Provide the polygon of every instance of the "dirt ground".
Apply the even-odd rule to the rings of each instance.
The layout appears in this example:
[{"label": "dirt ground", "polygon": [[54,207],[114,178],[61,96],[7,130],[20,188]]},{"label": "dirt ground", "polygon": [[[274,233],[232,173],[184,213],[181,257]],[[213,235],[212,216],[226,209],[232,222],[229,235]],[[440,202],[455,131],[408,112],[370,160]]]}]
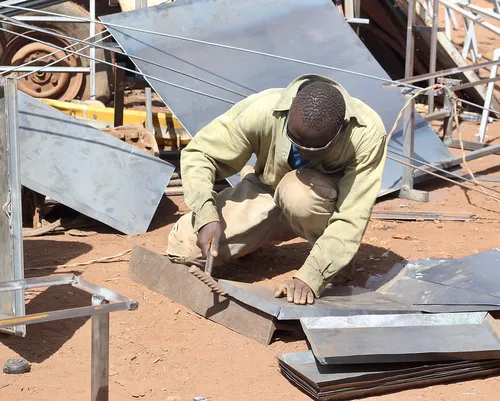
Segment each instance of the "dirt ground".
[{"label": "dirt ground", "polygon": [[[172,225],[187,209],[181,196],[163,199],[147,234],[128,237],[103,226],[92,228],[98,234],[85,237],[76,237],[65,233],[24,240],[26,277],[73,271],[89,281],[114,290],[139,301],[139,309],[132,312],[119,312],[111,314],[110,377],[110,400],[174,400],[191,401],[194,396],[204,396],[214,401],[305,401],[310,399],[287,381],[279,372],[275,356],[282,353],[308,350],[306,342],[289,337],[275,341],[267,347],[196,315],[186,308],[131,281],[127,276],[128,256],[114,262],[70,269],[29,270],[34,267],[81,262],[117,254],[138,244],[158,252],[165,252],[168,233]],[[355,261],[357,271],[354,284],[362,286],[370,274],[382,274],[399,261],[431,257],[456,258],[500,246],[500,203],[481,194],[433,178],[417,188],[430,191],[431,202],[422,204],[391,196],[379,200],[375,208],[379,210],[412,210],[469,212],[479,217],[473,222],[423,222],[371,221]],[[0,361],[19,356],[28,360],[33,367],[30,373],[18,376],[1,374],[0,379],[0,398],[12,400],[85,400],[90,398],[90,319],[81,318],[29,326],[27,338],[16,338],[0,334]],[[225,278],[248,282],[258,282],[271,286],[291,276],[307,256],[310,247],[305,241],[298,239],[286,243],[272,244],[240,260],[232,262],[218,273]],[[500,390],[500,379],[492,378],[430,387],[370,398],[382,401],[497,401]],[[90,297],[67,287],[53,287],[46,290],[28,293],[27,313],[89,305]],[[477,175],[500,175],[500,155],[492,155],[468,164]],[[500,143],[500,121],[489,125],[486,140],[491,143]],[[464,139],[472,139],[479,125],[468,123],[463,125]],[[496,45],[487,36],[478,38],[487,48],[485,55]],[[500,190],[500,182],[484,182]]]}]

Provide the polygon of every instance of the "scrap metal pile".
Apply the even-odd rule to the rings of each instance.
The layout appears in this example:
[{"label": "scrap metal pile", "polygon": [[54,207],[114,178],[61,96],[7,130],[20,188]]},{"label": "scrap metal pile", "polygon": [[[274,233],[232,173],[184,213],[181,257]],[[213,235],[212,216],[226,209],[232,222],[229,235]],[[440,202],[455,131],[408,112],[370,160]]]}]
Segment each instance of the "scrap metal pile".
[{"label": "scrap metal pile", "polygon": [[495,278],[500,270],[500,249],[494,249],[458,259],[412,261],[405,264],[398,264],[384,276],[369,279],[371,289],[356,287],[331,287],[312,305],[295,305],[273,295],[273,289],[261,285],[222,280],[217,281],[226,291],[226,296],[218,295],[190,274],[188,267],[170,262],[168,258],[141,247],[134,247],[128,273],[132,279],[214,321],[264,344],[270,344],[277,329],[306,335],[311,351],[278,355],[278,364],[283,375],[295,385],[316,400],[340,400],[454,381],[483,377],[500,373],[500,322],[493,312],[500,309],[500,286]]}]

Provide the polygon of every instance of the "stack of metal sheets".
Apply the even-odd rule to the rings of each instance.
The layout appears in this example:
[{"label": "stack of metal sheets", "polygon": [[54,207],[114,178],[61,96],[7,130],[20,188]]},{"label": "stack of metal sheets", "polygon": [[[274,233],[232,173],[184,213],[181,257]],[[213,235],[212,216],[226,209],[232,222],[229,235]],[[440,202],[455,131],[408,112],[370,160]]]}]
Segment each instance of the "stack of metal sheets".
[{"label": "stack of metal sheets", "polygon": [[377,395],[385,393],[461,380],[473,379],[500,373],[500,360],[466,361],[421,364],[415,363],[382,364],[332,365],[321,365],[310,350],[309,352],[278,355],[278,361],[281,372],[291,382],[315,400],[327,401],[334,400],[344,400]]},{"label": "stack of metal sheets", "polygon": [[500,286],[495,278],[500,267],[500,250],[494,249],[458,259],[427,259],[396,265],[372,287],[378,294],[387,296],[413,307],[436,313],[353,314],[310,317],[301,316],[300,321],[311,347],[311,352],[279,355],[278,359],[282,374],[289,380],[313,398],[319,400],[332,400],[349,399],[451,381],[468,379],[496,374],[500,371],[500,327],[498,321],[487,312],[500,309]]}]

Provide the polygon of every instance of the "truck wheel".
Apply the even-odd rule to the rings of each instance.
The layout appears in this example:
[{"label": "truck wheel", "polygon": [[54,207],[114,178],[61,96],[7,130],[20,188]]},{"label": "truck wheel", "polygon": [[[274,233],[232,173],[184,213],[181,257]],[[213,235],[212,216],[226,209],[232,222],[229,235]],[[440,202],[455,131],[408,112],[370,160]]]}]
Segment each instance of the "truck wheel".
[{"label": "truck wheel", "polygon": [[[74,99],[86,100],[90,99],[90,73],[47,72],[43,71],[31,74],[18,81],[19,89],[31,96],[37,98],[47,98],[65,101],[70,101]],[[57,48],[5,32],[0,39],[0,46],[1,50],[0,61],[1,65],[8,66],[20,65],[58,50]],[[88,23],[71,23],[37,22],[32,24],[53,32],[84,40],[90,36]],[[113,67],[103,63],[97,63],[96,70],[96,99],[104,103],[108,102],[112,93]],[[14,26],[4,23],[3,28],[20,33],[49,43],[62,48],[75,43],[71,41],[48,34]],[[46,65],[67,55],[70,56],[56,65],[58,66],[85,67],[90,65],[90,59],[78,55],[62,51],[31,65]],[[44,10],[66,15],[84,18],[89,18],[89,14],[83,7],[71,2],[67,2],[45,8]],[[96,49],[96,58],[102,60],[113,63],[114,59],[112,52]],[[77,43],[71,50],[78,50],[86,45]],[[101,24],[96,26],[96,34],[104,29]],[[18,77],[25,74],[24,72],[15,72],[11,74]],[[89,56],[91,52],[87,49],[81,53]],[[36,13],[27,13],[24,15],[36,15]]]}]

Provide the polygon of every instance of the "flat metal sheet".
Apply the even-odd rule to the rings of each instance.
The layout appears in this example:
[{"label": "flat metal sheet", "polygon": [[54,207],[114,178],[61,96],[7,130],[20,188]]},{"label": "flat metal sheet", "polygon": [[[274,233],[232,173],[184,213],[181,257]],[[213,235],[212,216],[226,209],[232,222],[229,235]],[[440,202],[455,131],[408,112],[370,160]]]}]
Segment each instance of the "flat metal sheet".
[{"label": "flat metal sheet", "polygon": [[19,125],[21,145],[21,169],[22,185],[54,199],[63,204],[129,235],[133,235],[146,232],[174,170],[174,166],[59,111],[21,92],[19,92]]},{"label": "flat metal sheet", "polygon": [[413,363],[373,365],[321,365],[316,361],[312,351],[297,353],[283,354],[277,356],[279,366],[282,374],[291,382],[315,400],[344,400],[372,396],[386,393],[448,382],[492,375],[500,371],[500,361],[496,360],[482,361],[469,361],[446,363],[437,363],[417,364]]},{"label": "flat metal sheet", "polygon": [[420,273],[432,267],[441,265],[447,260],[419,260],[417,261],[411,261],[406,264],[397,264],[381,279],[376,288],[376,292],[390,297],[404,303],[407,303],[427,312],[439,313],[448,312],[460,312],[491,311],[500,310],[500,298],[488,295],[450,287],[443,285],[420,280],[416,278]]},{"label": "flat metal sheet", "polygon": [[430,268],[420,273],[416,277],[422,280],[455,288],[462,289],[483,294],[488,294],[496,297],[500,297],[500,249],[493,249],[470,255],[460,259],[450,260],[437,266]]},{"label": "flat metal sheet", "polygon": [[341,317],[301,318],[301,323],[316,358],[321,364],[350,364],[442,361],[465,360],[483,360],[500,358],[500,341],[497,322],[489,314],[482,312],[472,313],[413,314],[397,315],[365,315]]},{"label": "flat metal sheet", "polygon": [[[183,0],[129,12],[100,17],[104,22],[176,35],[248,49],[335,67],[389,79],[387,75],[330,0],[196,0]],[[404,99],[399,90],[381,89],[381,81],[327,69],[269,57],[109,26],[110,33],[127,53],[211,82],[247,96],[253,93],[272,88],[285,87],[299,75],[315,73],[329,77],[344,85],[351,95],[364,101],[380,114],[389,132],[404,104]],[[232,104],[149,79],[147,80],[192,136],[215,118],[229,109]],[[141,72],[180,85],[234,102],[240,101],[243,97],[205,82],[145,62],[132,59]],[[416,112],[415,158],[432,163],[448,158],[452,155],[427,123]],[[403,165],[387,159],[380,196],[400,189]],[[390,150],[402,151],[402,123],[393,135],[389,146]],[[229,181],[234,185],[239,179],[233,176]]]},{"label": "flat metal sheet", "polygon": [[[0,213],[0,282],[20,279],[24,278],[24,268],[21,209],[21,183],[19,159],[20,155],[19,148],[17,127],[18,123],[16,109],[17,100],[15,84],[11,79],[8,83],[4,78],[0,82],[0,204],[1,208]],[[0,319],[18,316],[24,316],[25,312],[24,289],[0,293]],[[25,335],[26,329],[24,324],[16,327],[0,330],[19,335]]]},{"label": "flat metal sheet", "polygon": [[296,320],[302,317],[341,316],[346,316],[362,314],[386,314],[415,313],[419,310],[412,307],[371,291],[355,287],[335,287],[325,290],[321,297],[311,305],[297,305],[290,303],[284,298],[275,298],[273,294],[273,288],[267,287],[257,284],[252,284],[223,280],[218,281],[224,287],[230,296],[244,303],[273,316],[280,320]]}]

